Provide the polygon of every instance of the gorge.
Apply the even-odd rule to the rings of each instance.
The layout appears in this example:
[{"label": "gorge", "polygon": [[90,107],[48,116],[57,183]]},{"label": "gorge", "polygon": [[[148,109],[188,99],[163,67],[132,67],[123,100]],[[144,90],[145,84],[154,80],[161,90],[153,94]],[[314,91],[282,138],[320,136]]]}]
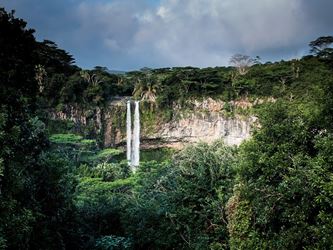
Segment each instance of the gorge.
[{"label": "gorge", "polygon": [[[130,250],[157,249],[249,250],[262,249],[332,249],[333,243],[333,67],[333,37],[326,36],[310,42],[311,54],[299,59],[264,63],[245,55],[236,55],[232,58],[252,62],[245,70],[240,64],[202,68],[192,67],[150,68],[118,73],[101,66],[90,69],[79,68],[71,55],[49,40],[37,41],[26,22],[0,7],[0,249],[80,249],[87,250],[126,249]],[[197,38],[188,36],[186,43]],[[91,36],[94,42],[98,40],[96,36]],[[267,39],[273,38],[264,34]]]},{"label": "gorge", "polygon": [[[190,143],[201,142],[212,142],[218,139],[222,139],[228,145],[238,145],[243,141],[251,137],[251,127],[257,120],[255,116],[251,115],[238,115],[230,116],[224,112],[225,102],[214,100],[210,98],[200,101],[195,100],[191,102],[191,109],[183,109],[178,105],[174,105],[172,112],[172,117],[168,120],[161,119],[158,109],[151,111],[149,106],[142,105],[141,134],[142,148],[151,148],[168,147],[179,149]],[[133,162],[136,157],[130,157],[135,152],[130,150],[136,148],[138,143],[135,139],[137,132],[135,128],[135,123],[137,128],[140,124],[137,118],[138,114],[134,116],[134,127],[131,126],[131,105],[125,97],[112,101],[104,108],[97,107],[88,109],[81,108],[77,106],[69,106],[62,111],[58,112],[54,111],[50,113],[53,120],[72,121],[76,130],[81,130],[89,125],[93,127],[94,133],[101,138],[102,143],[104,147],[115,146],[122,146],[127,144],[127,160]],[[252,104],[248,101],[246,105],[238,103],[233,104],[244,110],[249,109]],[[138,108],[138,102],[135,102],[135,112]],[[133,128],[133,133],[126,133],[126,130],[130,132]]]}]

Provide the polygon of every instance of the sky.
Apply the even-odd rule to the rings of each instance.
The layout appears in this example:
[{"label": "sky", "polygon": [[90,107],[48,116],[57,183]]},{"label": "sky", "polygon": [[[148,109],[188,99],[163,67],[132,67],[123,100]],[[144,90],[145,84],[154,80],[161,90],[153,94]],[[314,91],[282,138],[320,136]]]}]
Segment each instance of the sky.
[{"label": "sky", "polygon": [[45,39],[56,42],[60,48],[64,49],[74,56],[77,65],[86,69],[90,69],[96,66],[101,66],[116,70],[133,70],[145,67],[155,68],[181,66],[211,67],[228,65],[232,55],[239,53],[254,57],[259,55],[263,62],[285,60],[301,57],[309,52],[308,43],[321,36],[333,35],[333,16],[331,12],[333,8],[333,0],[0,0],[0,5],[8,11],[14,9],[17,17],[22,18],[28,22],[28,27],[36,30],[35,36],[41,41]]}]

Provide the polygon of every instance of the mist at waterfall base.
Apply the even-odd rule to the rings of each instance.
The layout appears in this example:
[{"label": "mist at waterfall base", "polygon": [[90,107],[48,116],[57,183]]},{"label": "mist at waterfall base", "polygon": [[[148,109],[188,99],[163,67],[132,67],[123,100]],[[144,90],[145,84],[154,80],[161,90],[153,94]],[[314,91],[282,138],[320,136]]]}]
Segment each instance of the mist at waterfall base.
[{"label": "mist at waterfall base", "polygon": [[127,159],[128,163],[134,173],[139,164],[140,160],[140,122],[139,105],[139,101],[135,101],[134,117],[133,128],[133,132],[132,129],[131,104],[131,103],[130,99],[127,103],[126,127],[127,137],[127,153],[126,151]]}]

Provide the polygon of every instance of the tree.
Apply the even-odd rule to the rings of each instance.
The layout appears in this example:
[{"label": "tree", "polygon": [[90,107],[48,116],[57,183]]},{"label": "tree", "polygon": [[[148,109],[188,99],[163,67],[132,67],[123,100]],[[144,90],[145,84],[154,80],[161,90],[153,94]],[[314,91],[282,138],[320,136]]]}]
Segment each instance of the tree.
[{"label": "tree", "polygon": [[35,75],[35,79],[38,83],[39,87],[39,91],[41,94],[44,90],[45,86],[44,82],[45,78],[47,75],[47,73],[42,65],[38,64],[40,65],[35,66],[35,71],[36,71]]},{"label": "tree", "polygon": [[224,206],[231,193],[233,181],[233,166],[236,161],[236,150],[226,146],[220,141],[211,145],[203,143],[189,147],[175,156],[171,163],[157,164],[153,162],[147,163],[141,166],[137,174],[137,187],[134,191],[133,197],[124,212],[123,221],[128,235],[132,236],[136,244],[137,249],[226,249],[228,238],[226,218]]},{"label": "tree", "polygon": [[26,22],[20,19],[15,18],[13,12],[8,13],[0,7],[0,81],[1,85],[0,92],[0,249],[57,249],[64,241],[64,233],[66,227],[62,221],[66,221],[65,214],[68,210],[67,206],[70,202],[71,189],[68,189],[67,166],[57,159],[52,159],[41,152],[48,149],[48,143],[45,132],[45,125],[36,115],[38,106],[37,99],[39,88],[37,80],[42,83],[44,75],[43,71],[38,72],[39,76],[36,77],[36,65],[44,65],[39,55],[39,44],[33,36],[34,31],[26,28]]},{"label": "tree", "polygon": [[48,40],[44,40],[43,42],[36,42],[37,47],[36,52],[36,56],[38,60],[45,68],[48,73],[62,73],[69,76],[79,69],[74,64],[75,60],[74,60],[73,56],[69,54],[69,53],[62,49],[58,48],[57,44],[53,42]]},{"label": "tree", "polygon": [[332,244],[332,239],[329,235],[333,233],[333,217],[331,212],[333,202],[332,195],[333,180],[327,176],[332,176],[332,135],[325,130],[320,130],[316,120],[324,114],[314,110],[312,104],[310,110],[306,110],[305,105],[281,100],[268,105],[261,112],[259,117],[261,129],[255,132],[253,138],[242,146],[240,164],[238,168],[239,182],[235,187],[234,195],[228,203],[228,214],[231,249],[297,249],[301,248],[308,249],[329,249]]},{"label": "tree", "polygon": [[133,91],[133,95],[138,98],[139,96],[143,101],[147,101],[151,103],[155,103],[156,102],[156,98],[159,87],[159,83],[157,79],[152,73],[150,70],[146,69],[141,71],[143,71],[143,77],[140,78],[142,79],[137,79],[137,82]]},{"label": "tree", "polygon": [[80,75],[89,85],[93,85],[95,87],[101,84],[102,82],[103,84],[103,79],[101,79],[98,75],[94,73],[90,73],[90,72],[86,70],[82,70],[81,72],[80,70]]},{"label": "tree", "polygon": [[333,48],[329,47],[333,44],[333,36],[322,36],[313,41],[310,42],[309,45],[311,47],[310,52],[322,58],[331,58],[333,55]]},{"label": "tree", "polygon": [[240,75],[244,75],[248,72],[250,67],[256,63],[256,59],[251,58],[250,56],[240,54],[236,54],[232,56],[230,60],[230,63],[235,66],[237,70]]}]

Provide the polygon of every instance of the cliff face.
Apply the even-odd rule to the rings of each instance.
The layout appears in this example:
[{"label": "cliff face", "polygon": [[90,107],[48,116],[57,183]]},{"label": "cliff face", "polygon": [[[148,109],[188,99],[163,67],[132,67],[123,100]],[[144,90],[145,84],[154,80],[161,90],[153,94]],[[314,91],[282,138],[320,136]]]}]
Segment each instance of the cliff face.
[{"label": "cliff face", "polygon": [[[183,110],[180,106],[175,105],[173,109],[173,118],[167,122],[161,122],[157,115],[153,116],[149,121],[149,127],[142,119],[141,124],[142,129],[141,134],[142,147],[165,147],[181,148],[188,143],[193,143],[201,141],[206,142],[211,142],[218,139],[223,139],[227,145],[238,145],[243,141],[249,138],[252,124],[255,122],[256,118],[252,116],[246,118],[238,116],[232,117],[228,117],[222,112],[225,106],[224,102],[208,99],[201,102],[193,101],[190,104],[190,109]],[[105,147],[112,146],[118,146],[124,144],[126,140],[126,117],[126,108],[124,100],[118,100],[110,103],[106,108],[102,109],[98,108],[86,110],[76,107],[70,107],[61,112],[51,112],[53,119],[68,120],[72,120],[78,129],[81,126],[90,127],[103,143]],[[232,105],[242,108],[248,108],[251,104],[247,102],[236,102]]]},{"label": "cliff face", "polygon": [[243,141],[249,138],[251,126],[255,120],[255,118],[249,118],[245,119],[237,118],[227,118],[219,113],[211,112],[213,113],[194,113],[188,116],[184,116],[179,119],[163,124],[162,125],[159,131],[148,137],[154,139],[160,139],[166,146],[177,147],[181,147],[188,143],[203,141],[204,142],[212,142],[218,139],[223,139],[227,145],[238,145]]}]

